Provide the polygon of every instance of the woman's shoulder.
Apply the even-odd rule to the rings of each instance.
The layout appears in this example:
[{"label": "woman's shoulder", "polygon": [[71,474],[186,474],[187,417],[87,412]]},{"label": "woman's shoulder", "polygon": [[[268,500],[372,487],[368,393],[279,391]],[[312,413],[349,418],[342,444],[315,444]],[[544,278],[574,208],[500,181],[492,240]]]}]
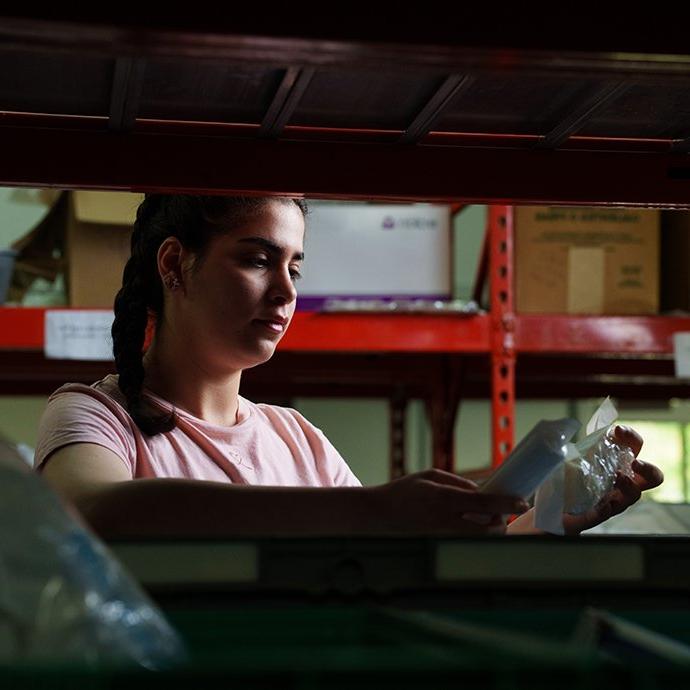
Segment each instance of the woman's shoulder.
[{"label": "woman's shoulder", "polygon": [[128,462],[127,458],[135,457],[135,435],[133,423],[128,413],[112,393],[113,377],[107,377],[92,385],[70,383],[62,386],[51,395],[39,423],[34,466],[39,467],[53,452],[64,446],[76,443],[93,443],[110,449]]}]

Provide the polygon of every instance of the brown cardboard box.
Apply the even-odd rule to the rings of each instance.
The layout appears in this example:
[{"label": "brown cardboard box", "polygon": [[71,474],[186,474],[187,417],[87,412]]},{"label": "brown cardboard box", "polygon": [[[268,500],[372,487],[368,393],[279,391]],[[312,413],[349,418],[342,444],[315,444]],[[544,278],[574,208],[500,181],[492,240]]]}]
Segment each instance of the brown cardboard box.
[{"label": "brown cardboard box", "polygon": [[115,295],[121,286],[123,269],[130,252],[130,238],[137,207],[143,198],[141,194],[110,192],[75,191],[71,193],[66,232],[65,252],[67,267],[69,305],[79,307],[112,307]]},{"label": "brown cardboard box", "polygon": [[517,207],[515,214],[515,257],[516,311],[524,313],[638,314],[658,313],[659,304],[659,211],[641,209],[570,207]]}]

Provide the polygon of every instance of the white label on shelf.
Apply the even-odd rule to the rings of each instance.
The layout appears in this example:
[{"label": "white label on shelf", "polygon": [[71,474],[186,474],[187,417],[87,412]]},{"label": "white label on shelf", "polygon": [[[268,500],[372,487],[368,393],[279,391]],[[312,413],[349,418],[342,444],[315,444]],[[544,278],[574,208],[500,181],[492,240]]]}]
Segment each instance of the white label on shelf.
[{"label": "white label on shelf", "polygon": [[690,333],[686,332],[678,332],[673,334],[675,365],[675,374],[677,378],[690,378]]},{"label": "white label on shelf", "polygon": [[111,330],[114,315],[111,310],[46,310],[45,315],[45,324],[44,353],[46,358],[99,361],[113,360]]}]

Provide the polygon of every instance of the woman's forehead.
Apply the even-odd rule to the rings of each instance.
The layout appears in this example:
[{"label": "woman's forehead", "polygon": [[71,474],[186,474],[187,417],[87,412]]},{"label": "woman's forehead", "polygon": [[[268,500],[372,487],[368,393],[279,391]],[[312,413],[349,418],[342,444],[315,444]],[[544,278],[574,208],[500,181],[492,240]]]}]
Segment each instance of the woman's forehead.
[{"label": "woman's forehead", "polygon": [[217,238],[221,244],[238,244],[247,245],[254,239],[262,240],[291,252],[302,252],[305,224],[301,210],[293,203],[287,203],[275,200],[264,204],[223,233]]}]

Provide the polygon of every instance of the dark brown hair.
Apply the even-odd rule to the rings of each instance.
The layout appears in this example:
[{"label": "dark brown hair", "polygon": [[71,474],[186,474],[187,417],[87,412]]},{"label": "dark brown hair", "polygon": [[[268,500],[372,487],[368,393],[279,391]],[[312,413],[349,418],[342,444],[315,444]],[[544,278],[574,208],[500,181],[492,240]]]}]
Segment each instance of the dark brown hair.
[{"label": "dark brown hair", "polygon": [[[159,323],[163,307],[163,286],[158,272],[157,259],[159,247],[167,237],[176,237],[185,248],[195,254],[197,259],[202,259],[211,239],[215,236],[230,231],[247,217],[267,203],[270,198],[175,195],[149,194],[138,208],[131,240],[131,255],[124,268],[122,288],[117,293],[114,304],[115,319],[112,328],[114,358],[119,377],[119,387],[125,398],[129,413],[142,431],[149,436],[172,430],[175,424],[175,413],[162,413],[145,402],[141,396],[144,378],[143,351],[149,315]],[[303,200],[281,197],[274,198],[286,203],[295,203],[306,216],[306,204]]]}]

